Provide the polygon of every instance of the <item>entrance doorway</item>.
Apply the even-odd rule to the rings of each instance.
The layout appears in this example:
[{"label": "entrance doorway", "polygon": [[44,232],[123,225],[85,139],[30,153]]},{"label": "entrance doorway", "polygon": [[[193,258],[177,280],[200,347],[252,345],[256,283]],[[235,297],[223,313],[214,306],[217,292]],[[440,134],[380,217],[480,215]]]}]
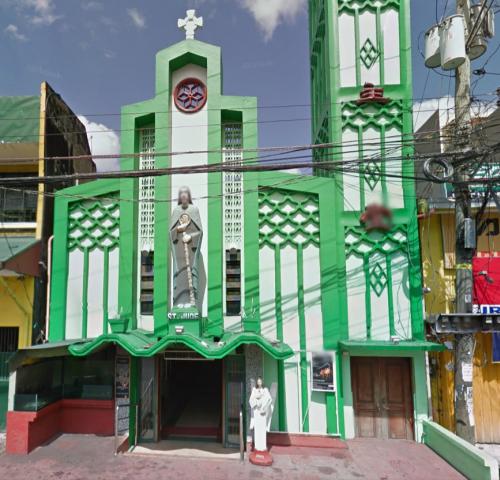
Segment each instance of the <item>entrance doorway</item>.
[{"label": "entrance doorway", "polygon": [[388,439],[414,439],[414,429],[411,374],[411,362],[409,358],[377,357],[351,357],[351,374],[356,430],[356,436],[361,437],[366,437]]},{"label": "entrance doorway", "polygon": [[162,369],[160,394],[161,398],[160,425],[161,437],[165,439],[180,439],[184,438],[222,442],[222,361],[184,360],[166,360]]}]

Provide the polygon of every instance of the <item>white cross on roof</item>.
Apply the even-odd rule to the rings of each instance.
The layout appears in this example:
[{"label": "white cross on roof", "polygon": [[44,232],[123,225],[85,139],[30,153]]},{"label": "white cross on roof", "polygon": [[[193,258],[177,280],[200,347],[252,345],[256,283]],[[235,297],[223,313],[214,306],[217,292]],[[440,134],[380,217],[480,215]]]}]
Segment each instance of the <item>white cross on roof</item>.
[{"label": "white cross on roof", "polygon": [[185,19],[178,19],[178,29],[184,29],[186,33],[186,39],[194,39],[196,30],[203,27],[203,17],[199,17],[199,18],[195,16],[196,10],[192,9],[191,10],[187,10]]}]

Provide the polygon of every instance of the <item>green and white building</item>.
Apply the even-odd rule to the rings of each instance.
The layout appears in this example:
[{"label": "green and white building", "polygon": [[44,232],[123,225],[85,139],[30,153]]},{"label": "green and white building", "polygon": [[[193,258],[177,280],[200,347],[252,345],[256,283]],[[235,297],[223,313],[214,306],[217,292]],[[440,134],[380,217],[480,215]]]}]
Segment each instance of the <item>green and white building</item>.
[{"label": "green and white building", "polygon": [[[261,375],[275,400],[271,431],[348,438],[356,436],[421,439],[421,421],[428,416],[425,351],[439,347],[425,341],[418,234],[413,181],[400,178],[412,174],[411,146],[405,139],[412,134],[409,0],[310,0],[313,142],[335,146],[314,150],[318,166],[313,175],[295,175],[279,172],[223,172],[218,165],[254,163],[257,140],[257,99],[223,95],[221,48],[189,38],[156,54],[156,84],[154,97],[122,108],[121,178],[101,180],[66,189],[57,196],[52,259],[48,345],[20,353],[12,363],[10,416],[14,426],[18,410],[43,412],[53,403],[88,420],[85,426],[63,425],[59,430],[90,431],[94,414],[113,430],[115,402],[126,406],[120,428],[129,432],[129,444],[157,441],[166,437],[211,437],[229,446],[238,445],[240,407],[246,405],[252,383]],[[180,186],[188,185],[203,227],[199,315],[184,315],[172,306],[173,268],[169,236],[170,220]],[[389,229],[366,229],[359,219],[367,206],[385,204],[393,214]],[[388,103],[356,103],[366,81],[382,87]],[[187,174],[178,169],[161,176],[127,177],[128,170],[213,166]],[[43,392],[32,375],[56,361],[62,365],[51,369],[50,388]],[[325,161],[352,162],[356,173],[326,168]]]}]

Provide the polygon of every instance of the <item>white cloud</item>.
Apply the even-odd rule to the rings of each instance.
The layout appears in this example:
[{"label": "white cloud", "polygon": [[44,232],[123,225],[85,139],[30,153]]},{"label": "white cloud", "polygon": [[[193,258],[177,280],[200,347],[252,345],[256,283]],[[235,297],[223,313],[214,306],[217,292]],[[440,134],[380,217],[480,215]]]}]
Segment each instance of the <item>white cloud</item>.
[{"label": "white cloud", "polygon": [[101,10],[103,9],[103,5],[101,2],[97,1],[91,1],[93,0],[89,1],[88,1],[81,4],[81,8],[88,11],[92,10],[94,11]]},{"label": "white cloud", "polygon": [[146,21],[144,16],[138,9],[134,8],[129,8],[131,9],[127,9],[127,13],[136,27],[141,29],[145,27],[146,25]]},{"label": "white cloud", "polygon": [[50,13],[42,13],[44,14],[35,15],[31,17],[30,18],[30,22],[34,25],[45,26],[49,26],[56,22],[58,20],[64,17],[60,16],[62,15],[57,15]]},{"label": "white cloud", "polygon": [[36,11],[40,13],[44,13],[52,11],[54,7],[53,4],[52,0],[21,0],[21,2],[24,6],[34,8],[35,10]]},{"label": "white cloud", "polygon": [[263,32],[266,41],[271,39],[275,30],[281,23],[294,21],[297,16],[306,11],[307,0],[239,0],[244,8],[250,12]]},{"label": "white cloud", "polygon": [[55,13],[55,5],[53,0],[19,0],[19,7],[32,10],[34,14],[30,15],[28,18],[32,24],[40,26],[50,26],[58,20],[64,17]]},{"label": "white cloud", "polygon": [[18,28],[16,25],[10,24],[4,29],[4,33],[8,36],[18,41],[23,42],[27,41],[28,39],[24,34],[20,33]]},{"label": "white cloud", "polygon": [[[120,153],[120,141],[118,135],[114,131],[109,129],[106,125],[90,121],[84,116],[79,116],[80,121],[83,123],[87,131],[88,140],[90,145],[92,154],[95,155],[115,155]],[[119,170],[119,159],[99,159],[95,161],[98,172],[99,171],[114,171]]]}]

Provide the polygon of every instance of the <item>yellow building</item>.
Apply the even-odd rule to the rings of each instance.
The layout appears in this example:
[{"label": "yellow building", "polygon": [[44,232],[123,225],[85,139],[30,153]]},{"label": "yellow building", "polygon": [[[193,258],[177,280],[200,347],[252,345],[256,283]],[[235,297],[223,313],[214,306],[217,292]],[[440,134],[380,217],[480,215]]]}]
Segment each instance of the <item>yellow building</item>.
[{"label": "yellow building", "polygon": [[[45,324],[47,272],[50,241],[53,225],[53,199],[51,195],[57,189],[70,186],[69,182],[51,183],[49,187],[28,182],[27,178],[95,171],[94,163],[89,159],[75,161],[71,160],[54,161],[47,158],[57,156],[90,155],[90,150],[84,126],[56,92],[44,81],[39,96],[0,97],[0,431],[5,428],[5,412],[7,408],[7,384],[8,370],[6,361],[16,349],[42,342],[45,338]],[[1,179],[16,178],[19,182],[1,184]]]},{"label": "yellow building", "polygon": [[[420,205],[420,231],[422,264],[425,287],[431,291],[425,295],[426,318],[442,313],[453,313],[455,297],[455,230],[454,207],[450,190],[446,184],[432,184],[428,182],[419,182],[417,189]],[[477,333],[475,337],[475,343],[473,369],[473,409],[477,443],[500,443],[500,363],[494,363],[492,353],[492,333]],[[453,432],[455,427],[454,410],[454,380],[453,335],[440,339],[450,347],[447,351],[429,354],[429,366],[431,385],[433,416],[436,421]],[[480,218],[477,218],[484,192],[473,192],[473,213],[478,225],[478,234],[476,256],[493,258],[500,255],[500,214],[493,203],[486,208]],[[417,132],[417,150],[420,154],[440,152],[446,150],[446,145],[441,145],[439,132],[446,128],[445,115],[437,110]],[[488,117],[477,121],[488,125],[488,139],[480,139],[487,144],[498,140],[500,112],[499,108]],[[416,170],[420,178],[423,174],[419,165]]]}]

